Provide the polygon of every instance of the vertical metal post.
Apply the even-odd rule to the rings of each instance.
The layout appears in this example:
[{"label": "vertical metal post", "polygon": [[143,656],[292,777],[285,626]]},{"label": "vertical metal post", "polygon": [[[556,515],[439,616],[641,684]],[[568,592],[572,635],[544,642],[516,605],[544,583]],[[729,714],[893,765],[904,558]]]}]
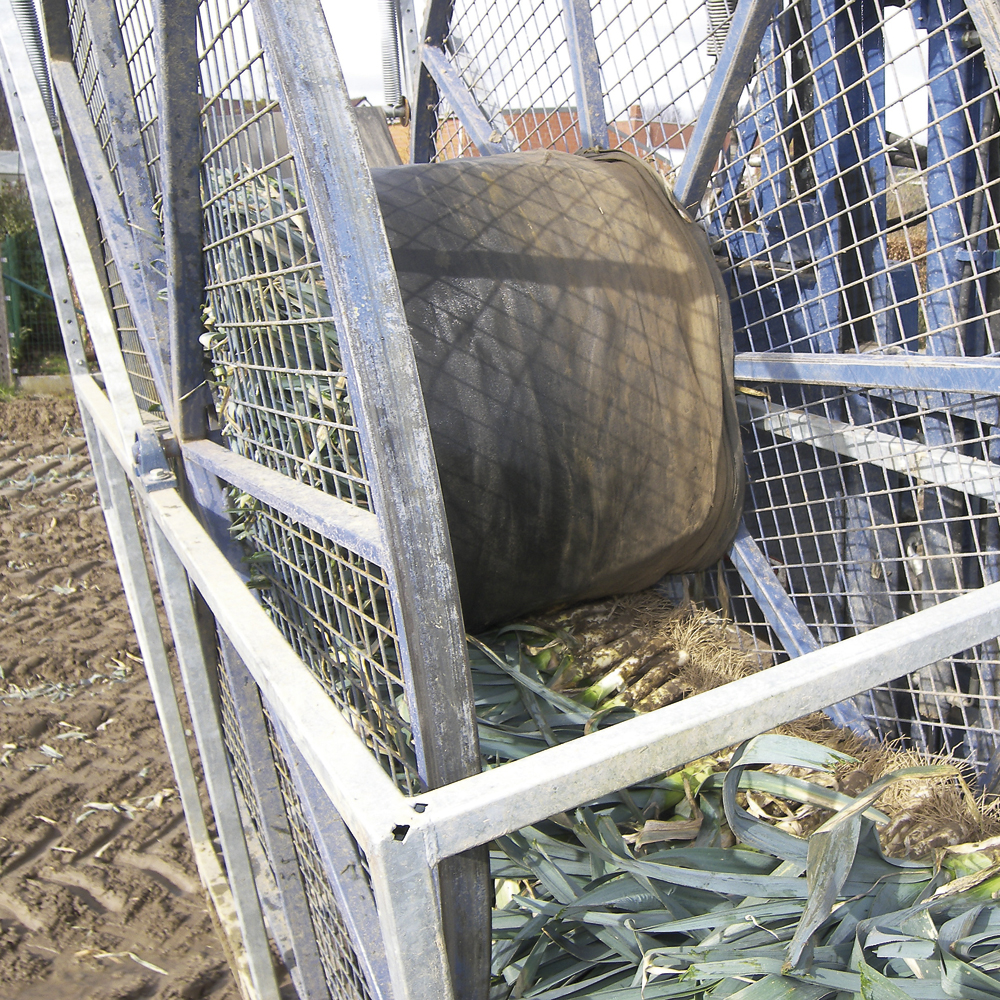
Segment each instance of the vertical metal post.
[{"label": "vertical metal post", "polygon": [[420,69],[419,47],[421,39],[419,35],[415,0],[400,0],[400,27],[401,31],[400,46],[403,58],[404,74],[406,82],[404,95],[410,103],[412,112],[412,105],[415,98],[417,82],[416,76]]},{"label": "vertical metal post", "polygon": [[169,385],[174,417],[174,429],[180,441],[205,437],[206,411],[211,402],[207,386],[203,350],[198,339],[203,329],[204,279],[202,256],[202,218],[200,180],[202,146],[197,39],[198,0],[154,0],[155,48],[158,53],[157,85],[160,137],[160,165],[164,215],[163,223],[167,278],[167,326]]},{"label": "vertical metal post", "polygon": [[304,890],[301,871],[291,836],[262,712],[259,689],[226,635],[219,633],[221,659],[232,698],[233,710],[243,743],[251,785],[250,793],[256,800],[262,821],[258,832],[272,870],[295,958],[296,985],[302,1000],[322,1000],[329,997]]},{"label": "vertical metal post", "polygon": [[[411,111],[410,163],[430,163],[436,154],[435,137],[437,126],[436,112],[439,97],[436,83],[427,68],[418,60],[414,69],[414,86]],[[430,0],[427,7],[419,44],[443,48],[449,31],[455,0]]]},{"label": "vertical metal post", "polygon": [[165,607],[170,624],[206,783],[212,804],[229,881],[245,945],[252,979],[260,1000],[279,1000],[278,988],[236,797],[231,778],[218,713],[217,698],[185,569],[158,526],[150,519],[147,529]]},{"label": "vertical metal post", "polygon": [[453,985],[454,971],[449,968],[449,956],[441,925],[428,920],[428,905],[437,895],[438,889],[433,870],[427,863],[429,853],[422,841],[425,831],[418,833],[412,828],[397,827],[393,835],[374,845],[368,853],[369,868],[388,965],[391,973],[395,1000],[472,1000],[475,994],[461,992]]},{"label": "vertical metal post", "polygon": [[[481,764],[466,641],[442,495],[411,340],[372,181],[365,162],[351,105],[330,35],[318,23],[310,0],[288,0],[255,6],[255,18],[283,98],[289,137],[308,197],[311,223],[327,283],[337,293],[338,333],[371,482],[373,501],[386,541],[387,561],[418,764],[422,779],[432,788],[479,772]],[[441,862],[438,870],[441,904],[456,994],[466,1000],[487,997],[489,981],[491,911],[488,855],[482,847]],[[336,155],[329,155],[329,136],[339,139]]]},{"label": "vertical metal post", "polygon": [[563,0],[563,14],[572,70],[582,148],[606,148],[608,141],[608,127],[605,113],[599,61],[589,0]]}]

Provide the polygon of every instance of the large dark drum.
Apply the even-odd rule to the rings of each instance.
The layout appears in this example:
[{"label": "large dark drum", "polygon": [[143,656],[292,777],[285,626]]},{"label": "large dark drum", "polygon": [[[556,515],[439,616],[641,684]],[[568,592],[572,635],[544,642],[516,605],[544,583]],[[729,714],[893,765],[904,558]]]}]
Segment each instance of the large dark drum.
[{"label": "large dark drum", "polygon": [[703,569],[721,557],[735,532],[742,504],[742,459],[733,388],[732,334],[727,294],[702,231],[678,212],[657,174],[636,159],[616,152],[581,156],[539,151],[373,171],[414,344],[448,517],[466,625],[473,632],[534,609],[647,587],[666,573]]}]

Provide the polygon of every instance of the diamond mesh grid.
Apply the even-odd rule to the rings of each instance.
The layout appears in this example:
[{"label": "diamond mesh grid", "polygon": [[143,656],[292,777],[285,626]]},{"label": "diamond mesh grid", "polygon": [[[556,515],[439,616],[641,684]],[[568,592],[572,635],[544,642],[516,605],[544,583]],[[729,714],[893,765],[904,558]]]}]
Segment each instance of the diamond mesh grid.
[{"label": "diamond mesh grid", "polygon": [[[731,294],[737,351],[942,357],[997,354],[1000,144],[997,88],[963,4],[954,0],[912,0],[890,9],[866,0],[785,0],[767,32],[701,212]],[[746,523],[820,643],[832,643],[1000,579],[996,507],[1000,490],[1000,445],[995,398],[964,393],[959,379],[953,392],[840,389],[806,385],[749,384],[741,398],[749,480]],[[727,0],[673,4],[596,0],[592,7],[611,142],[653,161],[668,175],[681,162],[735,6]],[[906,735],[923,748],[955,752],[984,765],[997,747],[997,642],[993,642],[923,669],[857,701],[882,736]],[[576,102],[567,66],[540,82],[550,54],[517,1],[458,0],[452,22],[452,60],[487,114],[542,107],[555,87],[571,118]],[[771,647],[781,648],[735,571],[729,571],[723,601]],[[505,46],[503,90],[468,68],[491,64],[493,45]],[[560,139],[537,132],[521,145],[559,148]],[[438,158],[470,154],[466,145],[438,145]],[[498,37],[481,43],[483,24]]]}]

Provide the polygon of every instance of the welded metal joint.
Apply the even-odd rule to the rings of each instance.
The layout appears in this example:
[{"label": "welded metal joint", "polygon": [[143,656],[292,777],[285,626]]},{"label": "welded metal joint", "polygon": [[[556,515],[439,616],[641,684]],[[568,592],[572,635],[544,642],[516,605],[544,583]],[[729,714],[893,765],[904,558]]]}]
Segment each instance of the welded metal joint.
[{"label": "welded metal joint", "polygon": [[132,452],[135,470],[147,492],[152,492],[164,489],[175,489],[177,485],[176,477],[166,461],[163,448],[155,431],[149,427],[142,427],[136,434]]}]

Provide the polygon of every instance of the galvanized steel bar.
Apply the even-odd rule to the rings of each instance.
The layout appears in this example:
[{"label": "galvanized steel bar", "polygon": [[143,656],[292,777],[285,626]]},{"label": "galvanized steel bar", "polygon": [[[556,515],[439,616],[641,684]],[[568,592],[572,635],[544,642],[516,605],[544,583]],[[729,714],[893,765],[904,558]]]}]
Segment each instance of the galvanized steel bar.
[{"label": "galvanized steel bar", "polygon": [[106,456],[102,440],[86,407],[80,407],[98,488],[98,493],[150,686],[192,841],[199,844],[212,844],[199,798],[198,789],[170,671],[127,478],[113,456]]},{"label": "galvanized steel bar", "polygon": [[509,151],[503,138],[486,118],[458,73],[453,67],[444,51],[432,45],[424,44],[420,50],[423,63],[433,78],[439,91],[447,100],[457,115],[463,127],[481,155],[486,156]]},{"label": "galvanized steel bar", "polygon": [[199,0],[153,0],[154,46],[159,55],[157,66],[157,88],[161,184],[166,272],[169,397],[173,415],[172,426],[180,442],[205,437],[209,408],[214,409],[207,383],[204,352],[198,338],[203,330],[204,284],[201,189],[202,131],[199,85],[199,60],[196,34]]},{"label": "galvanized steel bar", "polygon": [[275,970],[271,961],[268,940],[225,750],[217,706],[217,698],[186,572],[182,563],[156,523],[147,523],[147,534],[182,676],[206,785],[210,797],[221,848],[245,946],[252,980],[259,1000],[280,1000]]},{"label": "galvanized steel bar", "polygon": [[946,445],[932,447],[868,428],[826,418],[799,410],[781,409],[768,410],[767,404],[745,396],[744,403],[758,426],[773,434],[881,468],[906,475],[916,480],[944,487],[996,503],[1000,502],[1000,467],[987,460],[972,458]]},{"label": "galvanized steel bar", "polygon": [[[159,297],[166,281],[154,263],[163,261],[162,228],[155,211],[155,202],[121,32],[114,5],[93,0],[81,0],[85,10],[95,60],[103,92],[123,204],[141,266],[137,278],[145,285],[148,308],[134,314],[138,334],[157,382],[157,391],[170,419],[173,409],[165,377],[169,369],[165,303]],[[125,261],[119,261],[119,276],[124,279]],[[153,323],[139,323],[141,317],[149,317]]]},{"label": "galvanized steel bar", "polygon": [[[75,144],[65,126],[65,120],[60,107],[61,136],[64,162],[70,183],[75,195],[77,208],[90,246],[96,269],[101,280],[107,300],[111,303],[111,295],[107,280],[107,271],[102,246],[102,236],[89,184],[84,173]],[[72,44],[67,17],[67,6],[65,0],[40,0],[48,53],[50,74],[55,63],[72,61]],[[54,92],[55,99],[58,103],[58,95]]]},{"label": "galvanized steel bar", "polygon": [[819,649],[819,643],[802,618],[788,594],[780,584],[767,558],[741,522],[731,548],[729,556],[783,647],[795,657]]},{"label": "galvanized steel bar", "polygon": [[1000,584],[995,584],[658,710],[413,798],[408,835],[422,834],[431,859],[469,848],[671,769],[887,681],[929,662],[995,637],[1000,616]]},{"label": "galvanized steel bar", "polygon": [[[156,308],[151,303],[145,275],[153,269],[151,260],[142,254],[149,250],[148,240],[135,241],[136,229],[126,215],[89,112],[83,100],[74,68],[71,63],[52,60],[51,73],[60,104],[98,212],[103,233],[116,263],[120,281],[138,330],[148,330],[156,327]],[[164,358],[158,340],[146,344],[146,352],[157,393],[164,399],[168,388]]]},{"label": "galvanized steel bar", "polygon": [[335,543],[344,547],[381,566],[386,557],[382,536],[377,517],[371,512],[309,486],[253,461],[208,440],[185,442],[182,451],[188,466],[196,465],[225,481],[243,490]]},{"label": "galvanized steel bar", "polygon": [[715,167],[726,135],[733,123],[740,96],[748,82],[766,30],[771,21],[775,6],[774,0],[740,0],[736,9],[691,138],[691,142],[673,188],[675,198],[688,212],[697,213]]},{"label": "galvanized steel bar", "polygon": [[393,994],[385,948],[371,889],[366,879],[356,845],[350,833],[304,760],[295,742],[280,723],[276,723],[275,728],[304,814],[313,833],[325,874],[336,899],[344,923],[368,984],[373,1000],[391,1000]]},{"label": "galvanized steel bar", "polygon": [[417,86],[417,75],[421,66],[419,54],[420,42],[418,31],[416,8],[416,0],[400,0],[400,46],[403,60],[404,76],[406,83],[404,96],[412,108]]},{"label": "galvanized steel bar", "polygon": [[433,869],[447,859],[435,857],[425,831],[408,825],[409,815],[416,815],[409,806],[403,805],[391,835],[376,842],[367,855],[382,936],[396,1000],[471,1000],[473,994],[457,992],[453,987],[443,926],[433,919],[438,888]]},{"label": "galvanized steel bar", "polygon": [[965,5],[978,33],[980,41],[986,54],[988,65],[993,68],[995,73],[1000,66],[1000,4],[995,0],[965,0]]},{"label": "galvanized steel bar", "polygon": [[[80,410],[97,482],[99,496],[147,674],[189,832],[194,859],[203,885],[211,899],[234,961],[234,972],[246,994],[252,987],[243,940],[236,920],[232,896],[206,825],[195,775],[168,663],[127,480],[111,449],[108,439],[103,437],[86,406],[81,404]],[[91,376],[74,377],[74,389],[101,395]],[[112,424],[105,431],[115,431]]]},{"label": "galvanized steel bar", "polygon": [[[789,596],[780,584],[765,555],[741,522],[729,553],[729,557],[766,619],[785,649],[794,656],[800,656],[821,648]],[[872,739],[870,727],[855,706],[849,702],[842,701],[823,708],[834,724],[850,729],[863,739]]]},{"label": "galvanized steel bar", "polygon": [[251,795],[255,798],[261,821],[257,830],[266,854],[261,863],[268,867],[275,881],[276,893],[294,958],[294,968],[290,968],[300,1000],[331,1000],[322,967],[314,929],[307,905],[301,867],[292,839],[261,706],[259,690],[226,635],[222,632],[219,636],[220,654],[220,669],[224,670],[232,700],[232,707],[246,759]]},{"label": "galvanized steel bar", "polygon": [[605,112],[599,60],[595,38],[592,14],[589,0],[563,0],[563,13],[571,63],[582,149],[595,147],[608,148],[608,126]]},{"label": "galvanized steel bar", "polygon": [[[307,762],[366,853],[382,829],[392,830],[394,815],[384,810],[404,798],[327,696],[316,677],[296,655],[279,630],[175,490],[163,489],[146,496],[147,509],[167,538],[197,588],[280,720],[295,736]],[[107,436],[114,433],[113,416],[108,401],[89,378],[78,386],[78,396],[135,486],[141,490],[127,450]]]},{"label": "galvanized steel bar", "polygon": [[[311,222],[327,285],[335,290],[338,304],[338,331],[373,494],[389,557],[387,563],[415,749],[421,778],[432,788],[479,771],[481,766],[471,676],[443,500],[409,332],[372,181],[365,163],[356,123],[330,35],[309,0],[293,0],[279,6],[264,2],[255,8],[255,18],[279,88],[291,144],[307,195]],[[451,859],[438,871],[442,911],[456,994],[472,1000],[488,994],[491,914],[488,856],[481,850],[471,856]],[[337,155],[329,156],[330,136],[337,136]]]},{"label": "galvanized steel bar", "polygon": [[735,375],[737,379],[753,381],[870,388],[883,390],[900,389],[922,390],[954,393],[995,395],[1000,387],[1000,358],[979,358],[937,357],[904,353],[865,355],[747,352],[735,356]]},{"label": "galvanized steel bar", "polygon": [[[76,314],[74,299],[67,272],[66,263],[60,243],[58,230],[46,190],[35,148],[27,131],[20,97],[4,57],[0,53],[0,71],[3,75],[9,110],[18,144],[36,227],[69,368],[70,374],[82,374],[88,371],[81,332]],[[7,336],[6,309],[3,294],[5,288],[0,285],[0,311],[4,312],[3,334]]]}]

